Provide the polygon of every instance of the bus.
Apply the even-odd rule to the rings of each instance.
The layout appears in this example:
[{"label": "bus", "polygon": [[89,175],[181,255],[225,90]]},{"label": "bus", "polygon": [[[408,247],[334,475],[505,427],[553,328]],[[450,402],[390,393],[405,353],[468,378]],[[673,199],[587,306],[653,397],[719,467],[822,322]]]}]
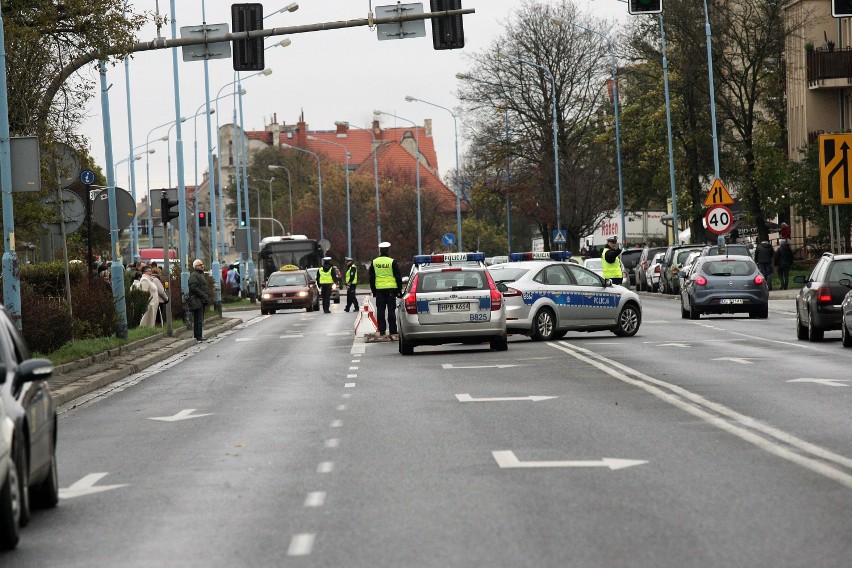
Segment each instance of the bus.
[{"label": "bus", "polygon": [[283,236],[267,237],[261,240],[259,247],[260,281],[264,284],[271,274],[286,265],[293,265],[303,269],[318,267],[322,265],[323,250],[318,240],[309,238],[304,235],[289,235]]}]

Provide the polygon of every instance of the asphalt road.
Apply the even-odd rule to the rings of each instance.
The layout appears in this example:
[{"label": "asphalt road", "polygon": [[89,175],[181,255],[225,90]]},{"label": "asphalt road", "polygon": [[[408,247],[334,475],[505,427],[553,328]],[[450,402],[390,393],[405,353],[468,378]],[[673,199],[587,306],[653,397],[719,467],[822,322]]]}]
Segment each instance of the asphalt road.
[{"label": "asphalt road", "polygon": [[819,345],[796,341],[792,314],[773,311],[767,321],[732,315],[683,321],[676,301],[655,295],[643,297],[644,321],[637,337],[622,339],[609,333],[569,334],[561,342],[537,343],[515,335],[503,354],[478,346],[423,347],[403,358],[393,343],[367,344],[352,334],[352,316],[334,304],[332,314],[281,313],[247,320],[247,325],[110,389],[60,416],[59,472],[63,498],[56,510],[36,511],[16,551],[0,555],[1,566],[46,566],[569,567],[811,566],[848,568],[852,563],[852,427],[849,390],[852,355],[831,332]]}]

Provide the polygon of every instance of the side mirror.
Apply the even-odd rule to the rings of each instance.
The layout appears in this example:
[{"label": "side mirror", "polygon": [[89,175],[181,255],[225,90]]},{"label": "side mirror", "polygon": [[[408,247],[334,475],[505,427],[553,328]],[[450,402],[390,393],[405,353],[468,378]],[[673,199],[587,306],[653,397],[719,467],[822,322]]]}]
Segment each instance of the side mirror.
[{"label": "side mirror", "polygon": [[847,278],[844,278],[839,280],[839,284],[843,286],[848,288],[852,288],[852,280],[851,280]]},{"label": "side mirror", "polygon": [[678,277],[681,279],[686,279],[687,276],[685,272],[683,271],[681,271],[678,273]]},{"label": "side mirror", "polygon": [[409,277],[407,276],[405,276],[401,278],[402,283],[405,284],[409,281]]},{"label": "side mirror", "polygon": [[50,360],[42,358],[33,358],[22,362],[18,367],[17,376],[17,380],[22,383],[38,380],[47,380],[52,376],[53,370],[53,364]]},{"label": "side mirror", "polygon": [[804,284],[806,281],[805,277],[801,275],[796,275],[793,280],[795,281],[793,282],[800,284]]},{"label": "side mirror", "polygon": [[604,280],[604,287],[612,287],[613,285],[613,283],[611,279],[608,278]]},{"label": "side mirror", "polygon": [[508,291],[508,287],[505,283],[501,282],[500,282],[496,284],[496,289],[502,293],[504,293]]}]

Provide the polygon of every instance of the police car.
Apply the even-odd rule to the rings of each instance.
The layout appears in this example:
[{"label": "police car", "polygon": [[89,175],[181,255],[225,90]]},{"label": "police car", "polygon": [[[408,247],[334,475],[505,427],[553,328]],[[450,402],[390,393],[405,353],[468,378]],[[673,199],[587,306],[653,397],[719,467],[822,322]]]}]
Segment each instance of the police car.
[{"label": "police car", "polygon": [[636,334],[641,324],[641,305],[638,295],[622,286],[616,285],[587,269],[569,261],[570,252],[546,252],[542,253],[512,253],[509,263],[488,267],[489,272],[503,294],[508,332],[528,335],[534,340],[549,340],[560,339],[569,331],[610,331],[619,336],[628,337]]},{"label": "police car", "polygon": [[502,295],[484,265],[484,253],[452,253],[444,255],[424,255],[414,257],[414,267],[402,294],[401,304],[397,310],[397,323],[399,338],[399,353],[410,356],[417,345],[434,345],[460,342],[473,344],[487,341],[495,352],[508,350],[505,310]]}]

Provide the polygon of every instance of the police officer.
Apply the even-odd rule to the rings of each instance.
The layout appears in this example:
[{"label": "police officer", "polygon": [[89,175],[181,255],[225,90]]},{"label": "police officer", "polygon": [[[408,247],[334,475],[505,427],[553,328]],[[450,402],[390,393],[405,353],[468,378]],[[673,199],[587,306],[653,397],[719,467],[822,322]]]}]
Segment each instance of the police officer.
[{"label": "police officer", "polygon": [[396,308],[396,299],[402,287],[401,273],[397,261],[389,257],[390,243],[385,241],[379,244],[379,256],[372,260],[369,269],[369,278],[371,291],[376,301],[377,320],[379,336],[384,336],[386,330],[389,326],[391,339],[397,339],[397,324],[395,316]]},{"label": "police officer", "polygon": [[330,300],[333,284],[339,281],[339,274],[336,268],[332,264],[331,257],[323,257],[323,265],[318,269],[317,280],[321,292],[323,309],[324,313],[330,313]]},{"label": "police officer", "polygon": [[609,236],[607,240],[606,246],[601,256],[603,272],[603,278],[611,280],[613,284],[621,285],[623,280],[623,269],[620,257],[621,249],[619,248],[616,236]]},{"label": "police officer", "polygon": [[354,311],[358,311],[359,305],[356,297],[357,275],[357,268],[351,257],[345,257],[346,267],[343,279],[347,287],[347,302],[344,311],[349,312],[351,306]]}]

